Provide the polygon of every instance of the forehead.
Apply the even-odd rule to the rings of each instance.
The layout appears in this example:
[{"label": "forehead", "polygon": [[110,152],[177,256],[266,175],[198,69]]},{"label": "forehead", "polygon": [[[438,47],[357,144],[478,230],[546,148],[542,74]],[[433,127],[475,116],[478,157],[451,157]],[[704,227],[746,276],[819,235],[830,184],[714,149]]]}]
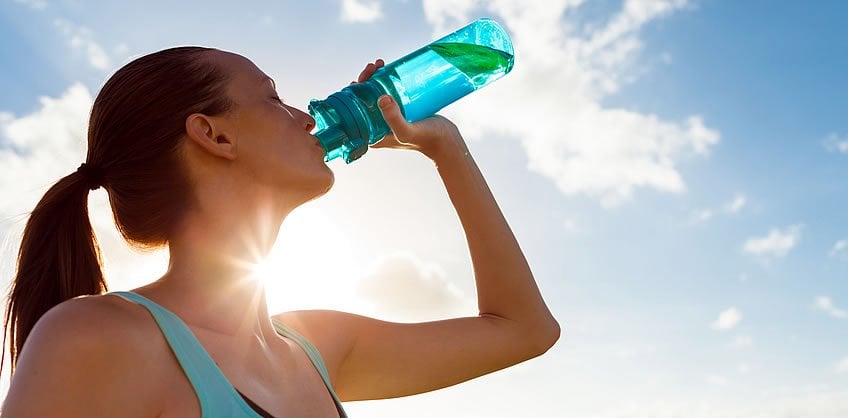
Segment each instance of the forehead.
[{"label": "forehead", "polygon": [[267,81],[271,78],[266,74],[247,58],[237,54],[224,51],[215,51],[212,58],[214,62],[224,68],[226,72],[230,74],[231,78],[231,84],[244,88],[251,86],[256,88],[261,87],[263,82],[273,85],[273,81]]}]

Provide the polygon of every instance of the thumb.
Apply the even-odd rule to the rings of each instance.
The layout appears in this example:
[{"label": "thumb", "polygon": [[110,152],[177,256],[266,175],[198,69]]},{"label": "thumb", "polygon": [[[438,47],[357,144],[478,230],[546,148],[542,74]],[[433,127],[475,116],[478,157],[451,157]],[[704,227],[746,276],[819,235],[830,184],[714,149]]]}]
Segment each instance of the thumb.
[{"label": "thumb", "polygon": [[378,100],[378,105],[382,113],[383,117],[394,134],[396,138],[401,139],[406,138],[411,132],[412,126],[405,119],[398,105],[392,96],[388,95],[383,95]]}]

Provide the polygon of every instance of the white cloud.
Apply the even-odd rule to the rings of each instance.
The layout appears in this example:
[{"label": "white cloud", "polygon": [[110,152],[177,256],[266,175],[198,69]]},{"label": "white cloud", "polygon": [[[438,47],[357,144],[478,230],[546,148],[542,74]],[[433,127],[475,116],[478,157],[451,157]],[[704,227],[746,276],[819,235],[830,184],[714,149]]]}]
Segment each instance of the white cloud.
[{"label": "white cloud", "polygon": [[835,133],[831,133],[824,139],[824,144],[827,150],[833,152],[848,153],[848,137],[841,137]]},{"label": "white cloud", "polygon": [[731,307],[721,312],[718,318],[710,325],[715,329],[722,330],[726,330],[730,329],[734,327],[740,322],[742,318],[742,314],[735,307]]},{"label": "white cloud", "polygon": [[686,157],[708,155],[709,149],[719,141],[719,133],[707,126],[701,116],[693,115],[677,122],[665,121],[654,115],[628,110],[604,107],[601,101],[633,78],[634,61],[643,47],[638,34],[644,25],[683,7],[687,2],[676,0],[628,1],[605,25],[586,32],[573,17],[573,9],[581,5],[582,0],[556,0],[535,3],[531,8],[523,0],[424,0],[424,10],[437,35],[441,35],[469,21],[468,15],[476,8],[483,7],[505,25],[513,40],[516,53],[515,69],[505,78],[460,101],[444,112],[461,126],[465,136],[472,139],[493,135],[503,135],[520,139],[528,155],[529,168],[551,179],[565,195],[582,194],[598,197],[606,208],[623,203],[640,187],[675,193],[685,192],[686,186],[677,164]]},{"label": "white cloud", "polygon": [[342,0],[341,9],[341,20],[345,22],[356,23],[370,23],[375,21],[382,17],[381,2],[377,0]]},{"label": "white cloud", "polygon": [[843,357],[835,366],[836,371],[844,373],[848,373],[848,357]]},{"label": "white cloud", "polygon": [[26,5],[30,7],[35,10],[42,10],[46,9],[48,4],[45,0],[15,0],[17,3]]},{"label": "white cloud", "polygon": [[835,307],[832,302],[830,298],[825,296],[818,296],[815,301],[815,307],[829,314],[834,317],[839,318],[848,318],[848,311]]},{"label": "white cloud", "polygon": [[846,248],[848,248],[848,240],[838,240],[833,246],[829,253],[829,256],[833,257],[842,252],[845,252]]},{"label": "white cloud", "polygon": [[84,26],[78,26],[64,19],[58,18],[54,20],[54,24],[60,29],[67,39],[68,44],[77,49],[82,49],[85,53],[88,59],[90,65],[100,70],[107,70],[111,68],[112,64],[109,56],[103,47],[93,39],[91,30]]},{"label": "white cloud", "polygon": [[9,113],[0,113],[0,185],[4,198],[0,200],[0,215],[4,218],[24,215],[33,208],[38,198],[58,179],[73,172],[85,157],[88,116],[93,100],[92,95],[84,85],[77,83],[68,88],[59,98],[39,97],[41,108],[32,113],[19,118]]},{"label": "white cloud", "polygon": [[397,254],[384,257],[377,261],[370,272],[360,281],[357,291],[365,299],[375,304],[380,313],[387,315],[397,320],[417,321],[432,320],[437,316],[449,317],[460,312],[466,305],[466,300],[461,290],[447,279],[444,272],[437,266],[423,263],[411,255]]},{"label": "white cloud", "polygon": [[742,374],[746,374],[750,373],[751,369],[752,369],[750,365],[746,363],[739,363],[736,369],[738,373]]},{"label": "white cloud", "polygon": [[724,207],[724,210],[729,213],[736,213],[740,211],[747,203],[747,197],[743,194],[737,194],[732,201],[727,203]]},{"label": "white cloud", "polygon": [[784,257],[791,250],[795,247],[800,238],[802,225],[793,225],[781,230],[773,227],[766,236],[750,238],[744,244],[743,251],[752,255],[765,256]]}]

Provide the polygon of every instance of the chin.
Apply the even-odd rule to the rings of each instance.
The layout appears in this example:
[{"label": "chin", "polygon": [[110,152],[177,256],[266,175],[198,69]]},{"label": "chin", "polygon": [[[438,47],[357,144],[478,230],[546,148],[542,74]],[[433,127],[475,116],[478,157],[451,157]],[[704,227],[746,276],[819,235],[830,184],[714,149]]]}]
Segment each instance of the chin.
[{"label": "chin", "polygon": [[321,196],[325,194],[330,191],[334,184],[335,180],[334,173],[330,170],[328,170],[329,175],[322,192],[317,196]]},{"label": "chin", "polygon": [[313,200],[318,198],[324,195],[329,192],[334,184],[335,180],[334,174],[331,170],[327,169],[327,175],[321,178],[321,181],[317,182],[313,188],[310,188],[312,192],[312,195],[309,200]]}]

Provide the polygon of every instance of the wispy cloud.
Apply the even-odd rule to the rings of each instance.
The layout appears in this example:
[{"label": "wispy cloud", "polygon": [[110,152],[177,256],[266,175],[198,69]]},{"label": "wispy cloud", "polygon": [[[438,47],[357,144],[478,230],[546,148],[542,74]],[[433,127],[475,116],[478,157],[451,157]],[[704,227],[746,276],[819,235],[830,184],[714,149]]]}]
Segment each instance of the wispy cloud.
[{"label": "wispy cloud", "polygon": [[740,193],[735,195],[733,199],[727,202],[718,209],[699,209],[695,211],[692,216],[692,220],[695,222],[704,222],[709,220],[719,214],[734,214],[739,212],[747,205],[747,199],[746,195]]},{"label": "wispy cloud", "polygon": [[398,320],[432,320],[436,316],[448,317],[464,308],[466,301],[462,291],[447,279],[445,274],[438,266],[424,263],[413,256],[405,254],[396,254],[383,257],[377,261],[370,272],[361,281],[357,290],[363,298],[376,305],[380,313]]},{"label": "wispy cloud", "polygon": [[848,249],[848,240],[837,240],[839,241],[835,242],[833,246],[829,252],[829,256],[833,257],[838,255],[838,254],[846,252],[846,249]]},{"label": "wispy cloud", "polygon": [[45,0],[15,0],[16,3],[23,4],[28,6],[35,10],[43,10],[47,8],[48,4]]},{"label": "wispy cloud", "polygon": [[743,247],[743,252],[758,256],[766,256],[783,257],[796,246],[800,238],[801,234],[802,225],[798,224],[781,229],[772,228],[766,236],[749,238],[745,243]]},{"label": "wispy cloud", "polygon": [[699,209],[694,212],[692,216],[693,221],[698,222],[705,222],[713,218],[714,214],[713,210],[709,209]]},{"label": "wispy cloud", "polygon": [[370,23],[375,21],[382,17],[381,2],[378,0],[342,0],[341,5],[341,19],[343,22],[356,23]]},{"label": "wispy cloud", "polygon": [[736,194],[733,200],[725,204],[723,208],[724,208],[725,212],[731,213],[735,213],[739,212],[743,208],[744,208],[747,203],[747,197],[743,194]]},{"label": "wispy cloud", "polygon": [[84,51],[87,57],[89,64],[100,70],[109,70],[112,66],[112,61],[105,49],[99,43],[95,41],[91,30],[87,27],[74,24],[64,19],[58,18],[53,22],[63,33],[69,45],[76,49],[80,49]]},{"label": "wispy cloud", "polygon": [[[527,153],[529,169],[550,178],[565,195],[583,194],[598,197],[605,207],[617,206],[629,199],[637,188],[649,188],[672,193],[683,193],[687,186],[676,165],[687,157],[705,157],[719,140],[719,133],[707,125],[701,116],[693,115],[678,121],[665,121],[656,115],[603,106],[603,99],[635,79],[638,73],[634,68],[642,48],[640,33],[644,26],[684,8],[687,2],[679,0],[629,0],[602,26],[585,31],[573,16],[581,0],[555,0],[535,3],[530,8],[524,0],[423,0],[425,14],[439,36],[467,21],[472,11],[484,7],[504,24],[512,36],[517,54],[514,71],[502,81],[497,82],[453,105],[444,112],[459,121],[465,135],[471,139],[494,135],[512,137],[521,141]],[[511,103],[509,117],[491,117],[504,114],[502,103]]]},{"label": "wispy cloud", "polygon": [[721,312],[716,320],[711,324],[712,328],[723,331],[731,329],[737,325],[742,319],[742,315],[740,311],[734,307],[731,307]]},{"label": "wispy cloud", "polygon": [[848,317],[848,311],[838,308],[834,306],[830,298],[826,296],[820,296],[815,299],[815,307],[829,314],[834,317],[843,319]]},{"label": "wispy cloud", "polygon": [[848,153],[848,137],[843,137],[835,133],[832,133],[825,137],[824,145],[827,150],[831,152]]}]

